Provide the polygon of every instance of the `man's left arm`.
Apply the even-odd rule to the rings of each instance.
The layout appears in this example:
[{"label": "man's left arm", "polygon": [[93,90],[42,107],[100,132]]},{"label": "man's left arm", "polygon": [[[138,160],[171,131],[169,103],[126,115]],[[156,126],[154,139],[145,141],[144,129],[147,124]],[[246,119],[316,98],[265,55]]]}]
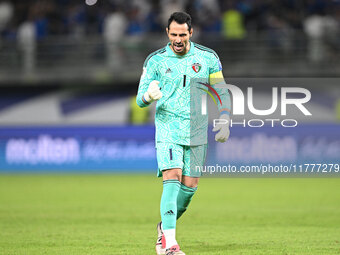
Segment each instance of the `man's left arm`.
[{"label": "man's left arm", "polygon": [[220,113],[220,119],[219,124],[215,124],[213,131],[217,132],[215,136],[215,140],[219,142],[225,142],[228,138],[230,133],[229,129],[231,109],[231,102],[230,95],[227,88],[216,88],[216,85],[221,85],[226,84],[224,78],[222,71],[222,66],[220,61],[217,55],[213,54],[211,58],[211,64],[209,72],[209,82],[211,86],[215,89],[220,99],[218,102],[218,109]]}]

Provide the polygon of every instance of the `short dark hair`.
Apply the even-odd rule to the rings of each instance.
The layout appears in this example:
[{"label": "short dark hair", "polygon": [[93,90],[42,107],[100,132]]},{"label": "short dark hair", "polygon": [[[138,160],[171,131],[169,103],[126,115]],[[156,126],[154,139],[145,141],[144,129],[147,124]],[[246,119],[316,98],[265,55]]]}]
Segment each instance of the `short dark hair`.
[{"label": "short dark hair", "polygon": [[176,12],[172,13],[168,21],[168,29],[170,29],[170,24],[174,21],[179,24],[185,24],[185,22],[188,26],[188,30],[190,31],[192,27],[191,22],[191,16],[188,14],[184,12]]}]

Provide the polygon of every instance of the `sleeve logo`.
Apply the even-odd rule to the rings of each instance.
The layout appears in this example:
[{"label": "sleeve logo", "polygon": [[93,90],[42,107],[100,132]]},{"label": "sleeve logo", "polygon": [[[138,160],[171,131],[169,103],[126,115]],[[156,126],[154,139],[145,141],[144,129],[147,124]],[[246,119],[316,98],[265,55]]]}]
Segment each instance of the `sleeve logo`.
[{"label": "sleeve logo", "polygon": [[222,69],[222,65],[220,60],[218,60],[218,63],[219,71],[223,70]]}]

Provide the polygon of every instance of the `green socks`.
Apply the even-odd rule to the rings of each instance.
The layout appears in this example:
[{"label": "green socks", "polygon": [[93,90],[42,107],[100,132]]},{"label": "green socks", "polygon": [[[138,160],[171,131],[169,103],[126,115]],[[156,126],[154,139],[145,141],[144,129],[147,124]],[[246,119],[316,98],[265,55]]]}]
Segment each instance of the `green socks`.
[{"label": "green socks", "polygon": [[193,196],[197,189],[197,187],[193,188],[188,187],[183,184],[180,184],[180,189],[178,193],[177,200],[177,218],[178,220],[185,211],[186,211],[189,204],[190,203]]},{"label": "green socks", "polygon": [[160,213],[161,213],[162,225],[163,230],[175,229],[176,227],[177,211],[177,199],[181,185],[181,184],[178,180],[170,179],[171,180],[167,180],[163,181],[163,191],[161,200]]},{"label": "green socks", "polygon": [[191,201],[193,196],[198,188],[191,188],[186,186],[178,181],[178,180],[172,179],[163,181],[163,192],[162,194],[160,210],[162,222],[162,226],[163,230],[176,229],[176,220],[179,219],[186,210]]}]

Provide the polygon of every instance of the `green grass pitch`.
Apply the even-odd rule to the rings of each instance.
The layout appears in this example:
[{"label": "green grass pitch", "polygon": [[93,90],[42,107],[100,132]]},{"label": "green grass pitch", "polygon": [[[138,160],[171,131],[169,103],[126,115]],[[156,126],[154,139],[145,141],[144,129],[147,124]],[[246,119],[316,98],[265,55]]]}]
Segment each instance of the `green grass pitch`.
[{"label": "green grass pitch", "polygon": [[[161,180],[154,176],[145,175],[0,175],[0,254],[65,255],[106,255],[113,254],[144,255],[155,254],[154,247],[156,236],[156,225],[159,220],[159,204],[162,187]],[[291,179],[247,178],[202,178],[198,190],[189,209],[178,222],[177,238],[183,250],[187,255],[214,254],[305,254],[340,254],[340,178],[327,179],[301,178]]]}]

